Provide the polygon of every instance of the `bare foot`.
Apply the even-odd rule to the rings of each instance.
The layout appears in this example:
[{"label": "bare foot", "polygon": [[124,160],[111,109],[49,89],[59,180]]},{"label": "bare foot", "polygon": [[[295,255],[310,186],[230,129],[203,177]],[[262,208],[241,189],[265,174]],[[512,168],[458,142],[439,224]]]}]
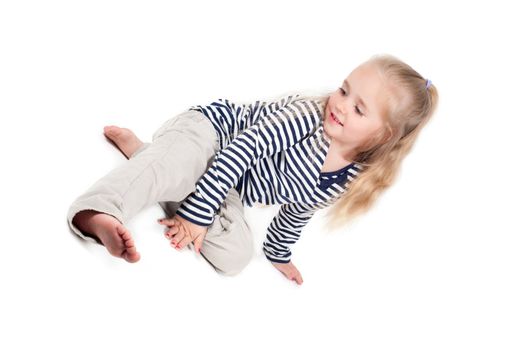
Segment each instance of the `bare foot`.
[{"label": "bare foot", "polygon": [[122,258],[131,263],[137,262],[140,258],[140,254],[136,250],[134,242],[130,233],[115,217],[107,214],[91,210],[83,210],[75,215],[73,222],[81,231],[96,236],[107,249],[111,255]]},{"label": "bare foot", "polygon": [[123,154],[128,159],[137,149],[143,145],[143,143],[130,129],[117,127],[117,126],[112,125],[110,126],[104,126],[104,134],[109,140],[113,142],[116,146]]}]

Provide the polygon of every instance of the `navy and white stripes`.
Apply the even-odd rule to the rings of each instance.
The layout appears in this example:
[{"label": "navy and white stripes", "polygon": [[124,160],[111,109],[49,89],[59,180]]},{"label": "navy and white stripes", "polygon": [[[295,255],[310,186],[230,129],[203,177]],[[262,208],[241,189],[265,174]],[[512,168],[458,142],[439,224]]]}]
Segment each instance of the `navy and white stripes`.
[{"label": "navy and white stripes", "polygon": [[198,225],[207,226],[211,225],[220,206],[224,201],[230,188],[236,187],[244,204],[250,206],[257,202],[267,204],[283,204],[268,228],[268,232],[263,248],[266,257],[273,262],[287,263],[291,254],[289,247],[297,241],[302,230],[316,210],[328,206],[344,192],[344,183],[354,178],[360,170],[360,165],[353,163],[337,172],[325,173],[320,172],[329,148],[330,140],[323,130],[322,123],[322,111],[317,101],[299,98],[297,94],[290,96],[274,102],[257,101],[248,105],[234,103],[228,100],[220,99],[206,106],[194,106],[189,109],[200,111],[211,121],[217,133],[220,149],[216,154],[211,165],[196,184],[196,190],[183,201],[176,213],[186,219]]}]

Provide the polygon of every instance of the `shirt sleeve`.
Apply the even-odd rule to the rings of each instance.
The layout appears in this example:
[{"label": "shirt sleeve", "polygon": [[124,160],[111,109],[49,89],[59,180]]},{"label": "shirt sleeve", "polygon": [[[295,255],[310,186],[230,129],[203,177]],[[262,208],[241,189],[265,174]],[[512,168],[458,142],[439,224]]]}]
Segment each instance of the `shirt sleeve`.
[{"label": "shirt sleeve", "polygon": [[266,258],[272,262],[279,263],[289,263],[291,254],[290,246],[297,242],[304,227],[310,220],[318,209],[315,207],[307,207],[299,203],[288,203],[282,205],[278,213],[273,219],[268,227],[266,237],[263,243],[263,250]]},{"label": "shirt sleeve", "polygon": [[196,189],[181,204],[176,213],[185,219],[201,226],[209,226],[214,221],[214,217],[220,206],[224,202],[229,190],[237,184],[244,173],[262,159],[289,148],[311,134],[317,123],[315,106],[304,100],[295,100],[261,117],[251,126],[242,131],[224,148],[218,151],[209,167],[196,184]]}]

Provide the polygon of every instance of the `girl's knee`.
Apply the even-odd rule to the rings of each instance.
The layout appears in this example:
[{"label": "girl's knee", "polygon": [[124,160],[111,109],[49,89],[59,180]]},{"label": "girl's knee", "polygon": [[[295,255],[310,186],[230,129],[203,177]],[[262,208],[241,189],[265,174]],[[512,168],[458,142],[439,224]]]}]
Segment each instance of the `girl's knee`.
[{"label": "girl's knee", "polygon": [[247,254],[246,257],[241,258],[233,259],[227,262],[224,262],[218,266],[215,266],[216,271],[221,274],[227,276],[233,276],[238,274],[248,265],[251,260],[252,255]]},{"label": "girl's knee", "polygon": [[214,250],[206,249],[204,245],[201,251],[203,256],[214,268],[220,274],[228,276],[233,276],[238,274],[249,264],[252,259],[253,253],[252,247],[247,247],[243,250],[235,252],[230,252],[226,250]]},{"label": "girl's knee", "polygon": [[238,274],[248,265],[252,258],[254,250],[254,243],[252,233],[243,216],[243,211],[237,206],[241,207],[241,203],[237,203],[238,198],[227,198],[227,203],[222,209],[215,219],[204,240],[202,247],[202,251],[203,255],[211,265],[215,268],[218,273],[230,276]]}]

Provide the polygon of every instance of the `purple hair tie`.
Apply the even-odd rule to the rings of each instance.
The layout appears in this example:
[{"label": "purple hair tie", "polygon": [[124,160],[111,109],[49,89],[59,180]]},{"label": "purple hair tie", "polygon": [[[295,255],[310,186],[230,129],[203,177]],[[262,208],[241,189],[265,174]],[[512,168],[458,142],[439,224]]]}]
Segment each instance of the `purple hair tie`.
[{"label": "purple hair tie", "polygon": [[426,89],[430,89],[429,88],[431,84],[431,80],[427,79],[426,80]]}]

